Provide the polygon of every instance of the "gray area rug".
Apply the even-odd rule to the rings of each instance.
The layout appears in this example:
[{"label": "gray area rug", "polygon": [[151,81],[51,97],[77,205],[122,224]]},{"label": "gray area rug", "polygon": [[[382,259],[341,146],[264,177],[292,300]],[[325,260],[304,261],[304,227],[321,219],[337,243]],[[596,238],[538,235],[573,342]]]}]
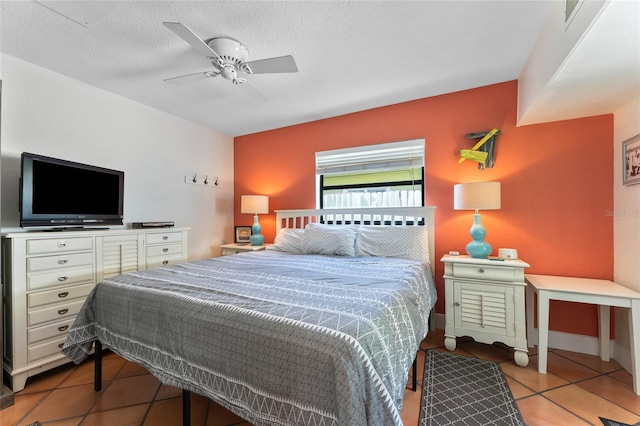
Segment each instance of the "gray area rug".
[{"label": "gray area rug", "polygon": [[500,366],[495,362],[434,350],[427,350],[419,426],[434,425],[525,425]]}]

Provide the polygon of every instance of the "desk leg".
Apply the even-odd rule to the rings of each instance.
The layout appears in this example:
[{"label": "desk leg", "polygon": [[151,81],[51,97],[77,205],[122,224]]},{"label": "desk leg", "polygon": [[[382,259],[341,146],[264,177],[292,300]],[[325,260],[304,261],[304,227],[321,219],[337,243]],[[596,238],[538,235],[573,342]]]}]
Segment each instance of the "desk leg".
[{"label": "desk leg", "polygon": [[531,286],[527,286],[526,291],[526,301],[527,335],[527,339],[528,347],[533,347],[534,345],[533,332],[534,334],[534,291]]},{"label": "desk leg", "polygon": [[538,372],[541,374],[547,374],[547,362],[548,340],[549,316],[549,296],[545,291],[539,290],[538,293]]},{"label": "desk leg", "polygon": [[608,362],[610,359],[609,347],[610,339],[610,306],[606,305],[598,305],[599,325],[599,347],[600,357],[602,361]]},{"label": "desk leg", "polygon": [[638,335],[640,332],[640,299],[631,299],[631,308],[628,313],[629,319],[630,345],[633,386],[634,393],[640,396],[640,362],[637,360],[640,355],[640,339]]}]

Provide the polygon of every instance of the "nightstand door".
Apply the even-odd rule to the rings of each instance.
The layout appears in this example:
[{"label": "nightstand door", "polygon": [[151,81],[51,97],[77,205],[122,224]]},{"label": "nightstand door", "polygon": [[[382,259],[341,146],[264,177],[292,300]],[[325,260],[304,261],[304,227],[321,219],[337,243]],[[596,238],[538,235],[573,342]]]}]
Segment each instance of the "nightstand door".
[{"label": "nightstand door", "polygon": [[453,281],[455,308],[454,318],[455,328],[476,331],[487,335],[515,337],[514,316],[514,290],[512,286],[494,285],[463,281]]}]

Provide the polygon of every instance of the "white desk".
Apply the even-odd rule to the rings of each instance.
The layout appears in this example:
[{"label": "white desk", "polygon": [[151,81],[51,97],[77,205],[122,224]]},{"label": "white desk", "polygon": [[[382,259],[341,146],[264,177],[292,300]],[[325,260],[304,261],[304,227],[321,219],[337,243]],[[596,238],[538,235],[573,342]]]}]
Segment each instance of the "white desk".
[{"label": "white desk", "polygon": [[545,375],[547,371],[547,361],[549,314],[549,300],[559,300],[595,304],[599,305],[599,320],[600,358],[604,361],[609,361],[609,350],[610,306],[621,307],[630,309],[629,318],[630,346],[632,364],[633,386],[634,392],[640,396],[640,363],[637,359],[640,354],[640,339],[638,335],[640,331],[640,293],[610,281],[597,279],[564,277],[526,274],[525,278],[528,285],[527,290],[527,328],[530,336],[533,331],[533,292],[537,293],[538,297],[538,372]]}]

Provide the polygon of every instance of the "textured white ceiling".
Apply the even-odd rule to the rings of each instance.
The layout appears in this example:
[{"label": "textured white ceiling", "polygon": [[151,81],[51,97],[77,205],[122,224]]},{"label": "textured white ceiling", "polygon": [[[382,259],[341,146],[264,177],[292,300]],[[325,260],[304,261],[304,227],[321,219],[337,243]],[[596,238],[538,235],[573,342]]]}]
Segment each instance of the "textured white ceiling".
[{"label": "textured white ceiling", "polygon": [[[515,1],[447,1],[75,1],[69,2],[1,1],[0,50],[4,53],[231,135],[237,136],[391,104],[517,79],[555,0]],[[226,36],[239,40],[248,47],[251,60],[292,54],[300,71],[294,74],[246,75],[251,86],[263,94],[269,102],[257,102],[243,86],[235,86],[220,77],[203,80],[181,86],[167,84],[163,79],[213,69],[207,59],[161,24],[165,21],[182,22],[203,39]]]}]

